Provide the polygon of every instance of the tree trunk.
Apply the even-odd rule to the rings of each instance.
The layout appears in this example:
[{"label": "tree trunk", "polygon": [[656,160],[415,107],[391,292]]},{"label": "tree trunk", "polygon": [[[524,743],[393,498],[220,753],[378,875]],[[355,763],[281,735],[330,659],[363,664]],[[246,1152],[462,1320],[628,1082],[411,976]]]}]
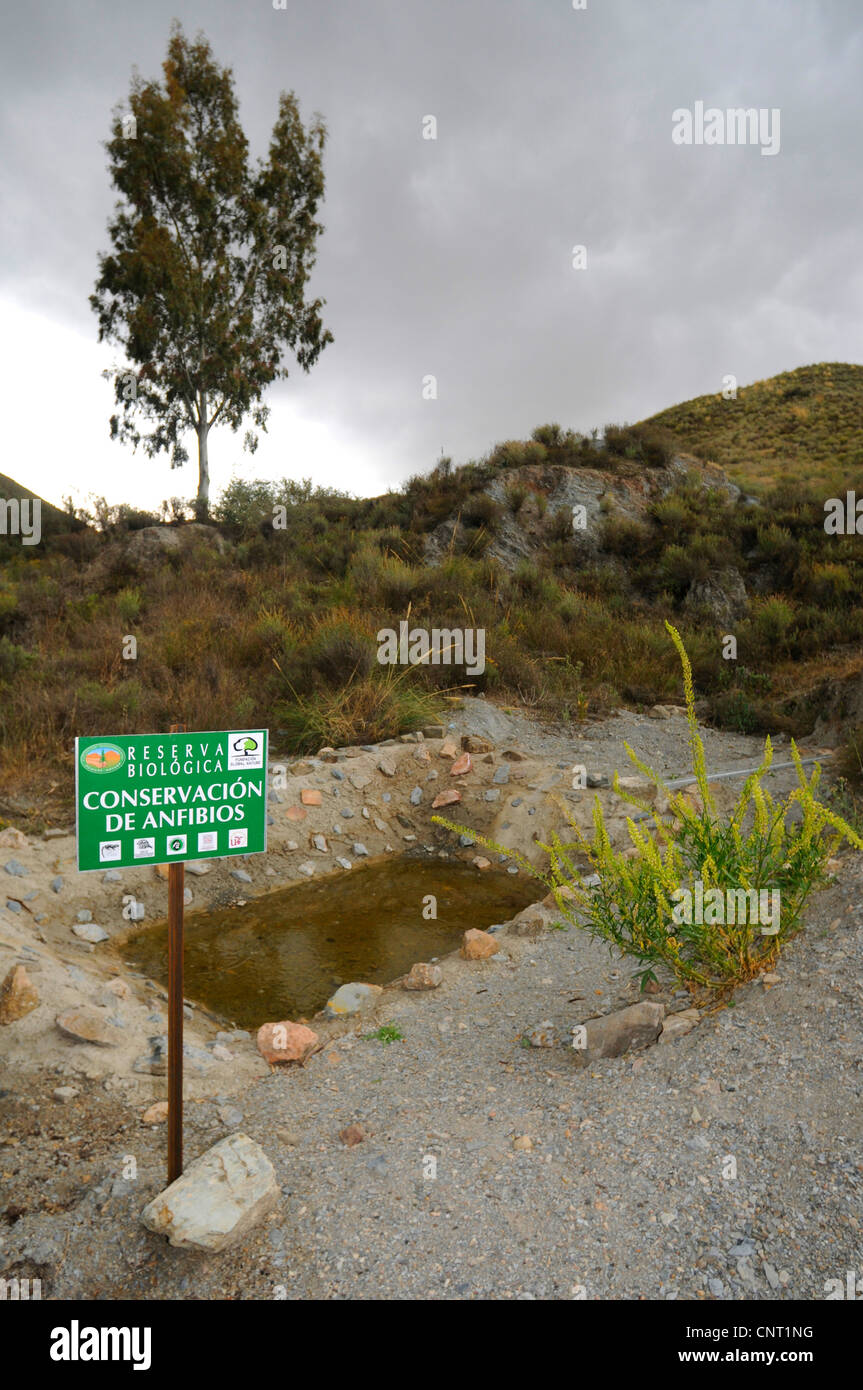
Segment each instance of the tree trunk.
[{"label": "tree trunk", "polygon": [[207,399],[205,393],[201,393],[199,400],[198,449],[199,463],[199,480],[195,507],[196,519],[200,521],[207,521],[209,512],[209,478],[208,455],[208,437],[209,423],[206,415]]}]

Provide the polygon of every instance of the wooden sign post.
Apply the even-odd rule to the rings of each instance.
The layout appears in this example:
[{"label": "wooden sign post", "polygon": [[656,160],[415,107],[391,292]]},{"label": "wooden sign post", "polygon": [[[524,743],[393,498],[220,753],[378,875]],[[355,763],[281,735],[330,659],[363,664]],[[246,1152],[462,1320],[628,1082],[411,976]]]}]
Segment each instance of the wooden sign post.
[{"label": "wooden sign post", "polygon": [[[167,1176],[169,1185],[181,1175],[183,1170],[183,1055],[184,991],[183,987],[184,967],[184,903],[185,867],[183,862],[175,862],[168,865],[168,1114],[168,1153]],[[170,734],[185,733],[185,725],[171,725]]]}]

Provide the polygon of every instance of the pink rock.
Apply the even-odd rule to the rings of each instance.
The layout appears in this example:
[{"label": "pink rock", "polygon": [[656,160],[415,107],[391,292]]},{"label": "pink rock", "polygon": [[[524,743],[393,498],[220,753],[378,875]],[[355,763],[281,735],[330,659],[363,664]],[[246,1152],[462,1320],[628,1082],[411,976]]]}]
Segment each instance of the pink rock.
[{"label": "pink rock", "polygon": [[320,806],[322,803],[322,794],[320,790],[314,789],[301,789],[301,801],[304,806]]},{"label": "pink rock", "polygon": [[260,1053],[271,1066],[278,1063],[299,1062],[304,1060],[311,1050],[318,1042],[318,1035],[308,1027],[289,1021],[262,1024],[257,1034],[257,1046]]},{"label": "pink rock", "polygon": [[454,776],[467,773],[472,770],[472,761],[469,753],[465,751],[452,765],[450,774]]},{"label": "pink rock", "polygon": [[442,972],[439,966],[422,962],[414,964],[403,982],[403,987],[408,990],[428,990],[438,988],[442,982]]},{"label": "pink rock", "polygon": [[461,954],[465,959],[472,960],[485,959],[495,954],[501,949],[498,940],[492,935],[478,929],[469,929],[464,934]]},{"label": "pink rock", "polygon": [[300,821],[306,818],[307,814],[305,807],[294,805],[288,808],[286,812],[287,819],[291,821]]},{"label": "pink rock", "polygon": [[461,801],[461,794],[458,790],[452,789],[448,789],[438,794],[432,803],[432,808],[435,809]]},{"label": "pink rock", "polygon": [[439,757],[450,758],[455,758],[457,754],[458,750],[456,743],[452,738],[446,738],[443,743],[439,752]]}]

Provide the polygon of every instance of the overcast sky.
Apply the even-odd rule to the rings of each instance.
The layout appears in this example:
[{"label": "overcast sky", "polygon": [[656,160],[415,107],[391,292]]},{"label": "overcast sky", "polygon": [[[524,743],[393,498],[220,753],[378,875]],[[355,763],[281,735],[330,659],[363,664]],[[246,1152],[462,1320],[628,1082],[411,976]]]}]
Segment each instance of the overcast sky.
[{"label": "overcast sky", "polygon": [[[684,399],[718,389],[729,372],[742,384],[814,361],[863,361],[863,181],[863,5],[857,0],[592,0],[580,11],[568,0],[288,0],[284,11],[267,0],[67,0],[3,0],[2,113],[2,470],[53,501],[96,494],[149,506],[196,490],[193,435],[182,472],[108,440],[112,390],[98,375],[116,356],[98,337],[89,303],[114,199],[103,149],[114,105],[127,97],[133,65],[145,79],[159,77],[174,16],[191,36],[203,27],[219,62],[232,67],[252,155],[264,154],[281,89],[296,90],[304,119],[317,109],[327,122],[325,227],[311,289],[327,301],[324,319],[336,338],[307,377],[301,370],[269,390],[270,430],[253,459],[242,451],[242,435],[216,429],[209,438],[214,493],[239,469],[257,477],[304,476],[363,495],[378,493],[431,466],[442,450],[460,463],[551,419],[579,429],[643,416]],[[674,144],[672,112],[706,106],[780,109],[780,151],[764,156],[759,146]],[[439,398],[423,400],[422,381],[435,375]],[[437,140],[423,139],[423,117],[437,118]],[[572,268],[576,244],[587,247],[587,268]]]}]

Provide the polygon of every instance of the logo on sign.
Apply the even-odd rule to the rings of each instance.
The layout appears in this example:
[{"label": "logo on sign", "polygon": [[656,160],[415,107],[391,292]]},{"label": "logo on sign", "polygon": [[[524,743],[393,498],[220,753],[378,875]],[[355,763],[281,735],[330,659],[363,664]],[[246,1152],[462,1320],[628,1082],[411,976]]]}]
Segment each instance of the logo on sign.
[{"label": "logo on sign", "polygon": [[248,829],[229,830],[229,848],[233,849],[238,848],[245,848],[248,844]]},{"label": "logo on sign", "polygon": [[185,853],[187,848],[187,835],[169,837],[167,843],[167,850],[170,855]]},{"label": "logo on sign", "polygon": [[218,846],[218,832],[207,831],[198,833],[198,852],[211,851],[215,851]]},{"label": "logo on sign", "polygon": [[264,737],[262,732],[228,734],[228,770],[232,771],[252,769],[261,769],[263,765],[263,757]]},{"label": "logo on sign", "polygon": [[108,841],[99,843],[99,854],[100,862],[118,861],[121,857],[121,842],[115,841]]},{"label": "logo on sign", "polygon": [[141,838],[135,840],[133,853],[135,858],[145,858],[155,856],[155,840],[151,838]]},{"label": "logo on sign", "polygon": [[122,749],[113,744],[105,742],[101,742],[91,745],[80,754],[80,765],[89,771],[99,773],[107,773],[112,772],[120,768],[126,760],[126,754]]}]

